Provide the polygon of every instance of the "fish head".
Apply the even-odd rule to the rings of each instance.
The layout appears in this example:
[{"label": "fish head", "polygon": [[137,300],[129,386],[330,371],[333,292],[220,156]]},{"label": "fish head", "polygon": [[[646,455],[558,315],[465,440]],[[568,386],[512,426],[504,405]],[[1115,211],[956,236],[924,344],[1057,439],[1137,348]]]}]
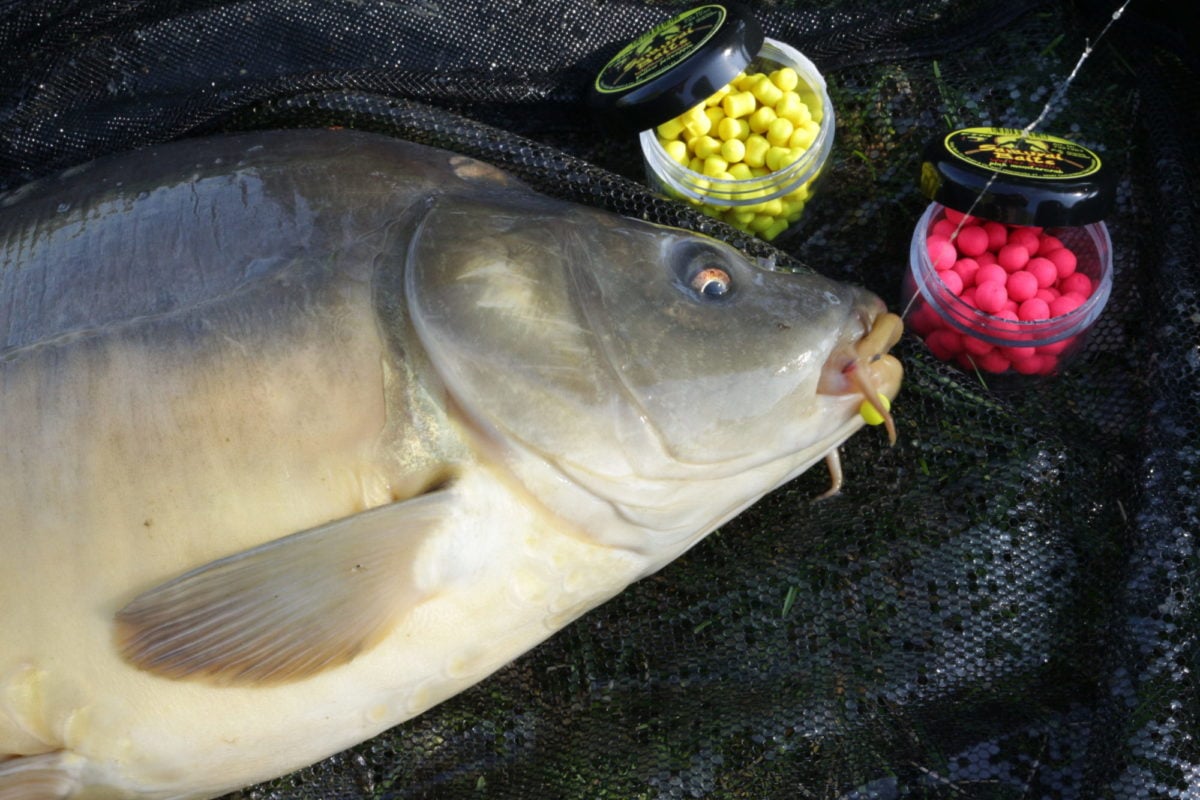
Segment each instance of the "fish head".
[{"label": "fish head", "polygon": [[596,499],[604,512],[584,512],[583,526],[625,546],[676,552],[822,458],[863,425],[862,403],[880,406],[897,395],[903,370],[889,351],[902,326],[874,294],[818,275],[770,270],[714,238],[541,198],[504,194],[492,197],[441,198],[414,228],[407,256],[406,288],[412,321],[455,406],[499,448],[538,495],[561,496],[560,507],[585,509],[572,490]]}]

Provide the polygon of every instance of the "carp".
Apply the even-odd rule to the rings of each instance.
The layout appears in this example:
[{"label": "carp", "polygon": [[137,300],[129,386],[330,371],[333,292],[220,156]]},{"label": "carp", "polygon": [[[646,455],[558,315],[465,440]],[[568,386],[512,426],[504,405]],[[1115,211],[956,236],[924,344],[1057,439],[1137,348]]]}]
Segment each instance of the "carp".
[{"label": "carp", "polygon": [[324,129],[224,135],[176,142],[107,158],[28,184],[0,198],[0,798],[208,798],[294,770],[372,737],[474,684],[631,583],[663,567],[756,500],[828,456],[863,424],[862,403],[879,409],[898,392],[902,369],[889,351],[902,326],[875,295],[819,276],[767,270],[711,238],[548,198],[483,162],[376,134]]}]

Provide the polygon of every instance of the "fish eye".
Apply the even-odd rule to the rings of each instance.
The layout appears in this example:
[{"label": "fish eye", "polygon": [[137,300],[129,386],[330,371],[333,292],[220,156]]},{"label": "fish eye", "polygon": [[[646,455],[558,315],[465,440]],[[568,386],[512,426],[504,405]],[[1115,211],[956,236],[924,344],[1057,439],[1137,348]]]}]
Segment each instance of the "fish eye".
[{"label": "fish eye", "polygon": [[693,275],[690,281],[691,288],[699,294],[707,297],[718,298],[726,295],[732,290],[732,279],[728,272],[721,267],[709,266],[698,269]]},{"label": "fish eye", "polygon": [[696,301],[709,302],[729,300],[736,293],[734,278],[737,262],[733,255],[707,241],[689,238],[675,243],[670,253],[668,263],[673,274],[676,286]]}]

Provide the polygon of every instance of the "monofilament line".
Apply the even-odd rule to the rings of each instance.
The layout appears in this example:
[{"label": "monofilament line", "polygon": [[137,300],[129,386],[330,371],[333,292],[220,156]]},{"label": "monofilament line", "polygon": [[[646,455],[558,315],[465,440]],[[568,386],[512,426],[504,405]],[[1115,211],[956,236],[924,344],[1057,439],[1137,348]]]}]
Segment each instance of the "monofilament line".
[{"label": "monofilament line", "polygon": [[1054,105],[1064,95],[1084,64],[1100,41],[1107,33],[1112,26],[1122,15],[1129,4],[1133,0],[1126,0],[1118,9],[1114,11],[1109,20],[1093,41],[1086,41],[1085,47],[1072,71],[1056,88],[1047,101],[1040,114],[1022,130],[1022,135],[1027,135],[1037,128],[1049,113]]},{"label": "monofilament line", "polygon": [[[1084,49],[1071,72],[1056,86],[1037,117],[1021,130],[1022,140],[1036,129],[1043,121],[1055,105],[1064,95],[1088,58],[1113,25],[1122,15],[1132,0],[1126,0],[1114,12],[1094,40],[1086,40]],[[950,236],[950,242],[955,241],[960,231],[975,208],[987,193],[998,174],[992,174]],[[901,319],[906,319],[920,292],[915,292],[900,315]]]},{"label": "monofilament line", "polygon": [[[1071,72],[1060,82],[1047,100],[1043,108],[1037,117],[1021,130],[1021,142],[1038,127],[1050,112],[1056,103],[1062,98],[1090,55],[1112,26],[1122,15],[1132,0],[1126,0],[1113,13],[1094,41],[1086,40],[1085,47]],[[969,216],[988,191],[998,175],[993,173],[989,178],[980,192],[965,213]],[[949,238],[951,242],[955,241],[959,232],[966,223],[966,216],[958,224]]]}]

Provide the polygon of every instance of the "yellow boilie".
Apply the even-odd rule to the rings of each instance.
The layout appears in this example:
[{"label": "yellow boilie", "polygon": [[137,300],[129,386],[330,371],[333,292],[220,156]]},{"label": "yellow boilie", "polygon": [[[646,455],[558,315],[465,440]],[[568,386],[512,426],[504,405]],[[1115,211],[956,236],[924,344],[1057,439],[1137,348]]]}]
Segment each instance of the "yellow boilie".
[{"label": "yellow boilie", "polygon": [[[656,128],[658,140],[670,158],[695,173],[716,181],[746,181],[767,177],[788,167],[812,146],[821,127],[797,89],[801,82],[794,68],[783,67],[770,73],[743,73],[705,101]],[[694,201],[702,211],[770,241],[800,216],[809,197],[811,180],[783,196],[759,203],[745,203],[739,186],[738,205],[721,204],[734,197],[718,185],[708,195],[712,202]],[[771,181],[764,180],[760,196],[771,194]],[[703,187],[701,180],[693,185]]]}]

